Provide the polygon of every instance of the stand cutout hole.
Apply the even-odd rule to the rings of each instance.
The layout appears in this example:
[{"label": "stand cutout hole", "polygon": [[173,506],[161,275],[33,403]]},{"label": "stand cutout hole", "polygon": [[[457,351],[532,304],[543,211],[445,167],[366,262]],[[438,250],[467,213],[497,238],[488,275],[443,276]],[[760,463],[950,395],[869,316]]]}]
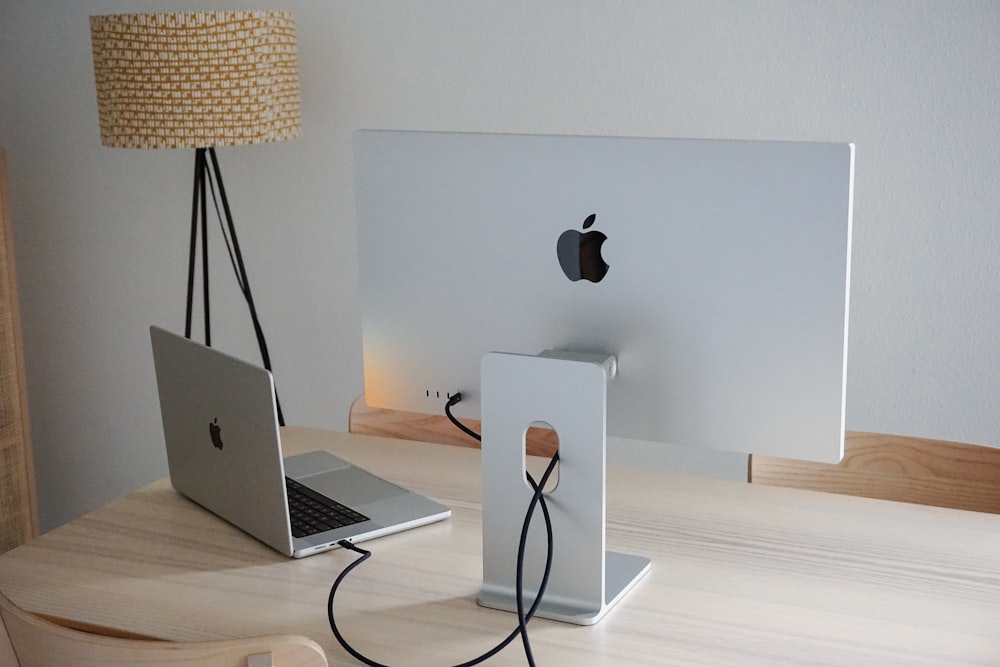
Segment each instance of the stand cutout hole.
[{"label": "stand cutout hole", "polygon": [[[527,485],[527,474],[530,474],[536,482],[540,481],[550,461],[550,457],[532,456],[525,456],[525,482]],[[558,487],[560,462],[557,462],[555,468],[549,478],[543,490],[546,495],[551,493]],[[545,429],[553,431],[555,437],[556,447],[558,452],[558,433],[556,433],[550,424],[542,421],[537,421],[530,424],[523,437],[527,437],[528,429],[535,428]]]}]

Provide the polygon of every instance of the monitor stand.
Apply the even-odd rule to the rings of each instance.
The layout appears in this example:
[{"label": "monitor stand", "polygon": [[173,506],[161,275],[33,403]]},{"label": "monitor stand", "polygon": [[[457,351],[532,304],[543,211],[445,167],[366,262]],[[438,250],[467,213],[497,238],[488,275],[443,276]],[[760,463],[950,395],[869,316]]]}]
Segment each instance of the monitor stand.
[{"label": "monitor stand", "polygon": [[[525,437],[528,427],[540,421],[556,430],[560,452],[557,487],[545,494],[552,523],[554,549],[550,578],[536,616],[583,625],[596,624],[651,567],[648,558],[605,551],[605,519],[606,405],[607,386],[617,370],[615,357],[548,350],[536,356],[490,352],[482,359],[481,392],[483,487],[483,584],[477,600],[483,606],[516,612],[517,551],[526,510],[534,493],[526,479]],[[523,595],[525,609],[534,601],[544,568],[547,546],[540,512],[535,513],[525,553]]]}]

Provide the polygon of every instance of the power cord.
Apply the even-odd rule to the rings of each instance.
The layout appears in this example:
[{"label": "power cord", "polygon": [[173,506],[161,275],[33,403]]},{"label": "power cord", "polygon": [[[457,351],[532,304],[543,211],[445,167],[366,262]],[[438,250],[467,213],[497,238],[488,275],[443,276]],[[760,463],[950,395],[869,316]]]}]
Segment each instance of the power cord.
[{"label": "power cord", "polygon": [[[272,372],[272,365],[263,329],[257,313],[243,259],[236,234],[231,212],[225,191],[215,149],[210,147],[207,152],[212,162],[214,172],[209,170],[207,162],[204,167],[206,178],[222,237],[225,243],[239,290],[248,308],[264,367]],[[280,399],[275,388],[276,409],[279,425],[284,427],[285,421]],[[216,191],[216,181],[228,225],[224,224]]]},{"label": "power cord", "polygon": [[[544,489],[551,473],[559,459],[557,450],[544,473],[540,486],[536,484],[530,473],[526,471],[526,476],[534,491],[534,495],[521,531],[516,568],[516,597],[519,626],[527,659],[530,666],[534,664],[526,627],[527,619],[523,607],[523,567],[527,536],[527,531],[537,498],[541,500],[544,515],[546,519],[548,535],[547,548],[548,552],[545,572],[546,582],[551,563],[553,543],[547,508],[540,489]],[[457,419],[452,413],[451,408],[463,399],[460,391],[449,397],[444,408],[445,415],[454,426],[480,443],[483,437]],[[535,604],[541,600],[544,589],[540,589]]]},{"label": "power cord", "polygon": [[[553,536],[551,520],[543,491],[558,462],[558,453],[556,451],[538,483],[528,472],[527,479],[533,490],[533,495],[527,509],[522,527],[517,554],[516,595],[518,625],[508,636],[491,649],[479,656],[453,667],[470,667],[477,665],[494,656],[509,645],[516,637],[521,636],[528,666],[536,667],[527,631],[527,624],[534,615],[543,597],[549,578],[553,557]],[[535,598],[529,609],[524,609],[523,582],[523,568],[527,538],[534,512],[537,506],[541,507],[546,530],[547,548],[544,572]],[[372,556],[371,552],[346,540],[337,543],[342,547],[361,555],[342,571],[331,586],[327,604],[328,621],[332,632],[342,647],[357,660],[371,667],[389,667],[362,654],[349,643],[339,630],[334,616],[334,601],[337,590],[350,572]],[[481,441],[481,436],[459,422],[451,413],[450,408],[461,400],[461,394],[457,393],[449,398],[444,411],[451,422],[471,437]]]},{"label": "power cord", "polygon": [[[453,425],[464,433],[477,441],[481,442],[482,438],[481,435],[472,430],[458,420],[452,413],[451,408],[462,400],[462,395],[460,391],[450,396],[444,407],[444,411],[446,416]],[[529,479],[530,482],[530,474]]]}]

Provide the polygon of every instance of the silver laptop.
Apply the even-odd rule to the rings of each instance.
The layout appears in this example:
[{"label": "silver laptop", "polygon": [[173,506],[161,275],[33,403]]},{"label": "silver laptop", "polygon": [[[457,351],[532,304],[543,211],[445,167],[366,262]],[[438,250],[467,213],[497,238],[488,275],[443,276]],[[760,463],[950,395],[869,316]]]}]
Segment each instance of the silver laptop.
[{"label": "silver laptop", "polygon": [[452,513],[447,507],[367,472],[325,451],[316,451],[282,459],[272,375],[267,370],[154,326],[150,331],[171,482],[177,491],[288,557],[303,557],[336,547],[342,539],[359,542],[445,519]]}]

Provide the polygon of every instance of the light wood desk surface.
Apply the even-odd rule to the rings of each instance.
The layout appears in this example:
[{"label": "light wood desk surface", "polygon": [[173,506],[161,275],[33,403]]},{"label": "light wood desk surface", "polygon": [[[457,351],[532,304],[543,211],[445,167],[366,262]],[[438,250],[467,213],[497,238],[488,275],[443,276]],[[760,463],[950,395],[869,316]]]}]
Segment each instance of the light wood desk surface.
[{"label": "light wood desk surface", "polygon": [[[608,548],[651,556],[653,570],[598,626],[578,627],[540,619],[532,622],[530,633],[538,665],[842,665],[852,667],[882,665],[1000,665],[1000,516],[633,470],[611,469],[608,482]],[[284,558],[179,496],[163,481],[109,504],[0,557],[0,589],[27,609],[84,624],[178,640],[211,639],[289,632],[304,634],[324,645],[332,665],[355,665],[328,630],[324,604],[333,579],[356,555],[341,549],[297,561]],[[474,601],[481,579],[480,454],[475,450],[287,427],[284,432],[286,454],[325,448],[453,507],[451,520],[366,543],[375,555],[348,578],[338,596],[338,620],[344,633],[369,657],[395,665],[446,665],[470,659],[488,648],[515,626],[514,615],[478,607]],[[524,665],[517,642],[486,665]]]}]

